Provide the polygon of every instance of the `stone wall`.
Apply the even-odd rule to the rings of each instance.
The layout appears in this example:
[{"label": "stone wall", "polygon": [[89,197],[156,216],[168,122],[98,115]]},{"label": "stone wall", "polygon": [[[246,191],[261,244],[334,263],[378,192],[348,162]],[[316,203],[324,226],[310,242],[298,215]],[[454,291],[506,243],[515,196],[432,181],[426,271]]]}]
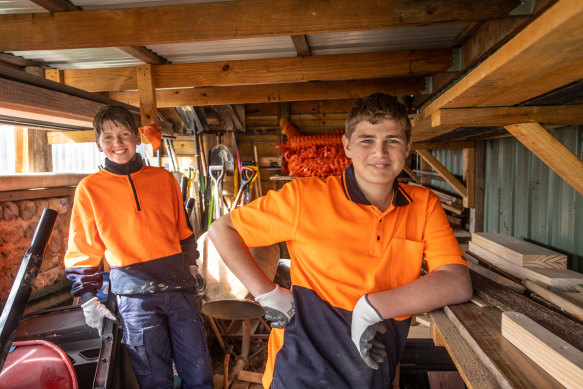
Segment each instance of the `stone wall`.
[{"label": "stone wall", "polygon": [[34,286],[33,291],[55,284],[65,279],[63,258],[67,247],[68,232],[73,200],[72,196],[62,196],[64,197],[6,202],[0,202],[0,302],[5,303],[12,286],[14,279],[18,272],[23,258],[31,243],[37,225],[44,209],[48,207],[59,212],[45,255],[42,266]]}]

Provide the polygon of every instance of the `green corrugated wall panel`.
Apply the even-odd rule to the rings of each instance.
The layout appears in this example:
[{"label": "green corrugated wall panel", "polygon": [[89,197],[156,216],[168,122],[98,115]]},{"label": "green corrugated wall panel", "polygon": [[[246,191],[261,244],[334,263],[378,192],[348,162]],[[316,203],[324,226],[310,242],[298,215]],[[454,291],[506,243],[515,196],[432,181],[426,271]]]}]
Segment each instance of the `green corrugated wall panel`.
[{"label": "green corrugated wall panel", "polygon": [[[453,175],[460,177],[463,175],[463,168],[462,164],[463,158],[462,150],[433,150],[432,153]],[[459,193],[456,192],[447,182],[439,180],[432,180],[432,187],[447,193],[460,197]]]},{"label": "green corrugated wall panel", "polygon": [[[583,273],[583,197],[524,146],[513,137],[509,137],[485,142],[485,164],[484,231],[504,233],[538,244],[568,255],[569,261],[569,268]],[[558,140],[583,160],[583,126],[566,126],[551,132]],[[452,174],[462,177],[462,150],[433,150],[433,154]],[[443,181],[432,180],[432,187],[459,196],[450,185]]]},{"label": "green corrugated wall panel", "polygon": [[[486,141],[485,154],[485,221],[484,230],[488,232],[501,232],[532,242],[569,255],[569,268],[583,273],[583,197],[518,141],[513,138]],[[560,142],[579,157],[583,159],[583,132],[581,126],[566,126],[551,132]]]}]

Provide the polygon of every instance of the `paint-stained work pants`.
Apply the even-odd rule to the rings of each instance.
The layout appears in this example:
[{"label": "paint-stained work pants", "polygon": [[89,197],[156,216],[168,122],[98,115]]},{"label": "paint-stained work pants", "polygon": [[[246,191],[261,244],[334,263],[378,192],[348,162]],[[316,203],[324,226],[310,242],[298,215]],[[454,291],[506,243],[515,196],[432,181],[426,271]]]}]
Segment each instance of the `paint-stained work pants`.
[{"label": "paint-stained work pants", "polygon": [[173,377],[172,360],[174,360],[177,372],[183,382],[183,388],[187,389],[196,388],[213,389],[213,384],[210,359],[205,339],[202,319],[193,290],[188,289],[140,295],[118,295],[118,308],[123,324],[123,343],[127,345],[129,356],[141,389],[153,388],[151,389],[173,388]]}]

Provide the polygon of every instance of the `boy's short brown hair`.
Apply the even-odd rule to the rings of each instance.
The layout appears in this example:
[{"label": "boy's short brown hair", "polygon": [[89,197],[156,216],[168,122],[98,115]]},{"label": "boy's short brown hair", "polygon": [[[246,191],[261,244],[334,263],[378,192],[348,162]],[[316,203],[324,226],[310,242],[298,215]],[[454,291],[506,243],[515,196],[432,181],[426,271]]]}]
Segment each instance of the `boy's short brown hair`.
[{"label": "boy's short brown hair", "polygon": [[393,119],[400,122],[405,133],[407,142],[411,139],[411,125],[406,108],[393,96],[383,93],[376,93],[359,99],[353,105],[345,123],[345,136],[350,139],[353,132],[359,123],[363,121],[367,121],[372,124],[376,124],[383,119]]},{"label": "boy's short brown hair", "polygon": [[93,124],[96,140],[99,140],[99,137],[103,131],[103,127],[106,122],[112,122],[130,129],[135,135],[139,135],[139,131],[132,113],[124,107],[112,105],[106,105],[99,109],[99,110],[94,117]]}]

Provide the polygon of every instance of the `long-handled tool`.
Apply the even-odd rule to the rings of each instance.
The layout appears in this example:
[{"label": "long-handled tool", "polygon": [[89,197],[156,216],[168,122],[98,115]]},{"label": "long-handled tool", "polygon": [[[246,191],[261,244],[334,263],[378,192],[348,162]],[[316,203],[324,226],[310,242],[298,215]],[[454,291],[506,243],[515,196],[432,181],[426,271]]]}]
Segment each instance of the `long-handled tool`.
[{"label": "long-handled tool", "polygon": [[33,236],[31,244],[24,257],[1,314],[0,319],[0,371],[1,371],[7,356],[23,313],[40,269],[44,256],[47,247],[58,215],[57,211],[47,208],[43,212]]},{"label": "long-handled tool", "polygon": [[231,210],[235,209],[240,199],[243,192],[252,181],[256,175],[255,170],[251,168],[246,166],[241,166],[241,184],[235,200],[233,201]]},{"label": "long-handled tool", "polygon": [[214,202],[213,206],[214,210],[214,218],[215,220],[221,216],[222,216],[222,202],[220,199],[222,191],[222,182],[225,172],[224,165],[218,166],[212,164],[209,168],[209,174],[213,183],[213,196]]}]

